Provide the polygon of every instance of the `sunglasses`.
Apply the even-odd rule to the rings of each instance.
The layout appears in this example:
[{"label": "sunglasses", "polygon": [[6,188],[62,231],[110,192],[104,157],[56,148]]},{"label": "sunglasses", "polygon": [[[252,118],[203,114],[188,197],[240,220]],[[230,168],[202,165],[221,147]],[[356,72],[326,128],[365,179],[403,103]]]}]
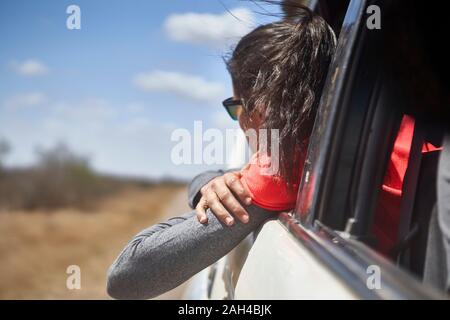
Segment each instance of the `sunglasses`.
[{"label": "sunglasses", "polygon": [[238,116],[242,110],[242,107],[243,103],[241,99],[235,99],[232,97],[230,97],[222,102],[223,105],[230,116],[233,120],[238,120]]}]

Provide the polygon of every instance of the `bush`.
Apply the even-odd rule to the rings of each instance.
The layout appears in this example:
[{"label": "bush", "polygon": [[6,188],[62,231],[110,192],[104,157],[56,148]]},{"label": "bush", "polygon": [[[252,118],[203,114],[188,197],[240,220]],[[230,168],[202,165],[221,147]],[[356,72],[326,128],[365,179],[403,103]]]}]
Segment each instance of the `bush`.
[{"label": "bush", "polygon": [[90,166],[88,158],[76,154],[63,144],[59,144],[51,148],[37,150],[38,161],[36,165],[30,168],[4,170],[0,176],[0,209],[6,210],[15,209],[31,210],[41,208],[51,209],[67,207],[87,208],[100,197],[118,190],[121,184],[109,178],[98,175]]}]

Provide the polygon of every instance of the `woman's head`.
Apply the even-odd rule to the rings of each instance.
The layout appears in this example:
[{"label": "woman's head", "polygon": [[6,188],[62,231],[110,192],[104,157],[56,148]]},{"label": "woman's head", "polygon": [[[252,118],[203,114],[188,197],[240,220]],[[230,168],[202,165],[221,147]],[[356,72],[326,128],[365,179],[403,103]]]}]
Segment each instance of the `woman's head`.
[{"label": "woman's head", "polygon": [[322,18],[311,13],[307,8],[299,7],[295,17],[288,17],[281,21],[260,26],[242,38],[227,61],[227,66],[232,78],[235,97],[241,99],[243,103],[243,109],[239,117],[241,127],[245,130],[251,128],[278,129],[280,138],[279,145],[279,152],[280,174],[290,183],[295,176],[295,172],[300,168],[300,151],[306,144],[311,133],[323,85],[336,43],[334,32]]}]

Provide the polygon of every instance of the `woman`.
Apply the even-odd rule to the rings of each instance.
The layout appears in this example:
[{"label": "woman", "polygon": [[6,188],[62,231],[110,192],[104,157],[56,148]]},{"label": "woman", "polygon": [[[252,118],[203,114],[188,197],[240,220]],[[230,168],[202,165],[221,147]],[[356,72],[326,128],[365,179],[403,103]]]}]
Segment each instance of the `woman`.
[{"label": "woman", "polygon": [[[232,117],[237,120],[244,131],[251,129],[279,129],[279,155],[274,153],[272,144],[266,152],[257,145],[252,145],[256,152],[252,162],[239,172],[207,172],[194,178],[189,187],[189,204],[195,211],[150,227],[135,236],[109,269],[107,288],[110,296],[121,299],[145,299],[157,296],[177,286],[226,254],[267,219],[281,211],[292,209],[295,202],[306,147],[311,131],[323,85],[337,40],[332,30],[322,18],[313,14],[308,9],[301,7],[296,17],[287,17],[283,21],[272,23],[258,27],[240,40],[227,64],[233,83],[234,97],[224,101],[224,105]],[[273,175],[268,175],[263,172],[275,157],[279,156],[279,170]]]}]

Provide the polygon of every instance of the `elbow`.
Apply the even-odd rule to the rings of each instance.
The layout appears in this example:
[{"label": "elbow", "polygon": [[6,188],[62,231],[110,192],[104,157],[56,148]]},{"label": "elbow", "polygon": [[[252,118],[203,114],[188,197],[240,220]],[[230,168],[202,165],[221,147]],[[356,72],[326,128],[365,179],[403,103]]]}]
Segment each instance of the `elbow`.
[{"label": "elbow", "polygon": [[146,250],[138,249],[142,241],[145,237],[141,236],[137,236],[127,247],[110,267],[107,272],[106,289],[108,295],[114,299],[127,300],[135,300],[150,299],[162,294],[167,286],[166,282],[167,278],[164,276],[166,268],[160,265],[162,260],[156,257],[162,254],[152,246],[147,245]]},{"label": "elbow", "polygon": [[158,285],[159,281],[158,277],[161,273],[154,271],[162,269],[155,266],[154,260],[158,261],[155,257],[154,251],[149,245],[145,251],[138,249],[140,245],[145,237],[141,236],[137,236],[122,252],[116,260],[110,267],[107,272],[106,287],[106,291],[109,296],[115,299],[126,300],[136,300],[149,299],[155,297],[159,291],[157,290],[160,286]]},{"label": "elbow", "polygon": [[115,262],[108,270],[106,288],[107,293],[111,298],[119,300],[140,300],[153,298],[163,293],[158,289],[162,286],[156,283],[159,282],[153,277],[146,276],[139,271],[132,267],[121,264],[117,265]]},{"label": "elbow", "polygon": [[137,290],[134,287],[131,282],[130,277],[127,273],[127,271],[118,267],[114,263],[108,270],[106,287],[107,293],[110,297],[114,299],[125,300],[131,300],[142,299],[138,294]]}]

